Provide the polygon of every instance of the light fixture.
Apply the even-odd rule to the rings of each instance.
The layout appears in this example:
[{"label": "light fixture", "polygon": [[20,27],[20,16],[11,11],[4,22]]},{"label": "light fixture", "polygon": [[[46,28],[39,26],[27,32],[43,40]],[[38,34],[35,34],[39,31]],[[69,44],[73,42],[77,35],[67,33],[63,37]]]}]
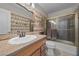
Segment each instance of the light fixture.
[{"label": "light fixture", "polygon": [[31,4],[32,8],[35,8],[35,4],[33,3]]},{"label": "light fixture", "polygon": [[56,22],[52,20],[48,21],[54,24],[56,24]]}]

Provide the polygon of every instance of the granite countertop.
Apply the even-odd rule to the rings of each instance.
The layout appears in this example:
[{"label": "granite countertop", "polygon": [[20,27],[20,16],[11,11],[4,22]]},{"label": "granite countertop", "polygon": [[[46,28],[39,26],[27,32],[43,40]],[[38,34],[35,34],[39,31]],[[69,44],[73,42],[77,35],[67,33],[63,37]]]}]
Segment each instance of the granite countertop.
[{"label": "granite countertop", "polygon": [[6,40],[0,41],[0,56],[6,56],[15,52],[22,48],[31,44],[37,41],[46,37],[46,35],[35,35],[38,37],[36,39],[30,42],[23,44],[16,45],[16,44],[13,45],[8,43],[8,40]]}]

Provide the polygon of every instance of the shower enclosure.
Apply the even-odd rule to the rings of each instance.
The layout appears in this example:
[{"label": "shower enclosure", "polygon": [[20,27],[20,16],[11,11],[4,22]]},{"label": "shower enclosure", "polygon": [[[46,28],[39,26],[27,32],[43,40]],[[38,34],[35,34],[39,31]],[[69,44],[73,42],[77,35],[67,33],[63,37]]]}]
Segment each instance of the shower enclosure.
[{"label": "shower enclosure", "polygon": [[[69,15],[68,15],[60,17],[55,18],[48,21],[47,24],[48,25],[47,28],[47,35],[50,40],[54,40],[60,42],[72,45],[75,45],[75,14],[71,14]],[[50,37],[51,37],[51,38],[50,39]]]}]

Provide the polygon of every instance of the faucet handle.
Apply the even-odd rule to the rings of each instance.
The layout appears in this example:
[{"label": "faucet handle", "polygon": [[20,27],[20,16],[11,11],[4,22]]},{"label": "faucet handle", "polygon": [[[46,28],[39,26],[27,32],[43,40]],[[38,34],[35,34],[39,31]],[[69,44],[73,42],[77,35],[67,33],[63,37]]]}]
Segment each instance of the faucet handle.
[{"label": "faucet handle", "polygon": [[17,31],[17,34],[20,34],[20,31]]},{"label": "faucet handle", "polygon": [[18,34],[20,38],[21,35],[21,32],[19,31],[17,31],[17,36]]},{"label": "faucet handle", "polygon": [[16,31],[19,33],[21,31]]},{"label": "faucet handle", "polygon": [[25,37],[25,32],[22,32],[22,36]]}]

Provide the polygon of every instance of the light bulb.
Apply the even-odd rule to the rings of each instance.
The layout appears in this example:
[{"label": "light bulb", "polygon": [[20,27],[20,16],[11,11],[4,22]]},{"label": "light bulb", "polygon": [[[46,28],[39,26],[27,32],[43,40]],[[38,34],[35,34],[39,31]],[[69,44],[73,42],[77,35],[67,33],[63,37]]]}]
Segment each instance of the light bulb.
[{"label": "light bulb", "polygon": [[35,8],[35,4],[33,2],[31,6],[34,8]]}]

